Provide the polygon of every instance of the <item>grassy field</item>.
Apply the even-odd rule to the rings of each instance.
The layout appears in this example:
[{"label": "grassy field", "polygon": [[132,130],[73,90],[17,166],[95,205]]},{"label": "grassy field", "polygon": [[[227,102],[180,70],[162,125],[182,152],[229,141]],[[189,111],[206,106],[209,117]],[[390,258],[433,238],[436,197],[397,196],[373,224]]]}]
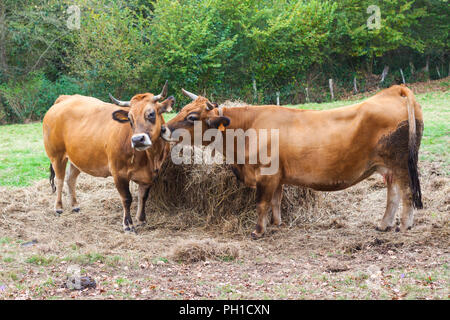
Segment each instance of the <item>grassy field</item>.
[{"label": "grassy field", "polygon": [[[237,225],[236,219],[224,220],[218,229],[191,223],[196,219],[176,210],[157,211],[152,200],[148,201],[146,225],[138,229],[138,234],[123,233],[121,224],[122,208],[112,178],[102,179],[83,174],[79,176],[77,188],[81,211],[73,214],[69,209],[56,218],[53,208],[55,198],[48,183],[48,162],[43,148],[41,123],[0,126],[0,299],[6,299],[450,299],[449,241],[450,229],[449,127],[450,95],[449,90],[416,95],[423,108],[425,125],[420,167],[424,209],[415,211],[414,227],[406,233],[376,231],[376,226],[386,207],[386,189],[381,176],[375,175],[350,188],[335,192],[320,192],[305,214],[309,219],[294,225],[288,223],[280,228],[269,226],[266,236],[257,241],[251,240],[248,229],[240,233],[228,227]],[[72,290],[65,287],[72,266],[78,268],[81,276],[89,276],[97,282],[96,289]],[[306,109],[329,109],[353,103],[346,100],[332,103],[291,106]],[[206,256],[195,262],[182,259],[186,256]],[[237,249],[236,254],[225,253],[219,247]],[[63,198],[67,208],[68,197],[66,192]],[[138,189],[132,186],[132,192],[135,196]],[[192,216],[203,213],[188,211]],[[136,200],[131,211],[136,213]]]},{"label": "grassy field", "polygon": [[[34,181],[48,177],[49,161],[45,153],[42,141],[42,124],[38,123],[0,126],[0,186],[28,186]],[[416,95],[417,98],[423,109],[425,124],[424,134],[420,156],[420,160],[437,161],[443,161],[446,173],[449,174],[450,160],[448,151],[450,132],[450,91],[444,92],[432,92]],[[317,104],[308,104],[293,106],[298,108],[320,110],[340,107],[354,102],[338,101],[337,102]],[[170,119],[176,114],[166,114],[166,120]]]}]

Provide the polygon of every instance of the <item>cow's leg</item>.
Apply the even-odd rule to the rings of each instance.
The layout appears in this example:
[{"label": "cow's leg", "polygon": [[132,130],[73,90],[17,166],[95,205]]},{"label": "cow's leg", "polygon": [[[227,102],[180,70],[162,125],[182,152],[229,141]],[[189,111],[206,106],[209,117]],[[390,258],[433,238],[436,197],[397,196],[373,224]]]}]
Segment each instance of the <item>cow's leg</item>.
[{"label": "cow's leg", "polygon": [[237,165],[233,165],[232,164],[231,169],[236,178],[236,179],[238,186],[240,182],[243,182],[243,177],[242,179],[241,173],[238,166]]},{"label": "cow's leg", "polygon": [[400,200],[400,193],[399,186],[397,182],[388,177],[386,180],[387,186],[387,204],[385,213],[380,223],[379,227],[377,227],[377,231],[388,231],[394,226],[394,222],[395,214],[398,208]]},{"label": "cow's leg", "polygon": [[282,194],[283,187],[281,183],[277,188],[274,194],[271,202],[272,208],[272,224],[277,226],[281,225],[282,222],[281,217],[281,203],[283,192]]},{"label": "cow's leg", "polygon": [[402,198],[402,211],[400,221],[400,228],[397,228],[396,231],[404,232],[412,228],[413,223],[414,213],[412,199],[412,193],[409,184],[409,177],[405,177],[400,185],[401,192]]},{"label": "cow's leg", "polygon": [[123,227],[124,231],[129,232],[135,232],[135,229],[133,225],[132,220],[130,213],[130,209],[132,201],[132,197],[129,188],[129,180],[115,176],[114,179],[116,187],[120,195],[122,201],[123,209]]},{"label": "cow's leg", "polygon": [[65,170],[67,162],[67,158],[61,158],[59,159],[55,159],[52,163],[53,168],[55,172],[56,182],[56,186],[57,196],[55,204],[55,211],[57,214],[61,214],[63,212],[62,197],[63,186],[64,184]]},{"label": "cow's leg", "polygon": [[257,224],[254,231],[251,234],[251,238],[256,239],[262,237],[266,230],[267,220],[267,212],[272,199],[277,188],[279,184],[278,181],[270,181],[269,179],[263,182],[258,182],[256,186],[256,195],[257,209],[258,219]]},{"label": "cow's leg", "polygon": [[145,224],[146,220],[145,209],[146,202],[148,198],[150,187],[150,185],[141,184],[140,183],[139,188],[138,207],[136,216],[137,224],[141,225]]},{"label": "cow's leg", "polygon": [[76,181],[81,171],[77,168],[71,163],[70,163],[68,175],[66,182],[69,190],[69,192],[71,199],[71,203],[72,211],[75,212],[79,212],[80,210],[77,200],[76,195]]}]

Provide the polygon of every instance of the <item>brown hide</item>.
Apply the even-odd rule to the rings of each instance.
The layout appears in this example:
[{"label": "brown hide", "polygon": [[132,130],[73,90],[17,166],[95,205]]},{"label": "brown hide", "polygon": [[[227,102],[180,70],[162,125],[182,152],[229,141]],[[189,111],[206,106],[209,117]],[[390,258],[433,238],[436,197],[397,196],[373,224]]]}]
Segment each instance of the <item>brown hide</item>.
[{"label": "brown hide", "polygon": [[45,116],[43,122],[44,145],[49,158],[60,157],[67,157],[69,161],[83,172],[99,177],[105,177],[117,174],[122,177],[139,183],[150,184],[154,178],[154,171],[160,168],[164,148],[166,148],[166,143],[159,138],[159,129],[164,122],[161,116],[155,123],[155,130],[151,136],[152,147],[144,151],[135,151],[131,146],[130,140],[132,135],[132,129],[128,123],[120,123],[112,119],[112,113],[119,109],[127,109],[89,97],[75,95],[68,97],[51,107]]},{"label": "brown hide", "polygon": [[[265,176],[260,174],[261,164],[251,165],[235,165],[234,171],[246,184],[257,188],[262,196],[262,202],[271,200],[279,185],[288,184],[303,186],[322,191],[331,191],[344,189],[361,181],[377,171],[384,175],[394,175],[400,189],[404,189],[408,179],[408,153],[415,151],[415,156],[411,153],[410,159],[416,157],[410,169],[410,187],[417,185],[419,194],[416,198],[420,199],[420,186],[418,182],[418,176],[411,178],[417,170],[417,152],[422,134],[423,122],[421,107],[415,100],[413,93],[404,86],[393,86],[378,93],[372,97],[360,103],[333,109],[320,111],[296,109],[271,105],[259,106],[248,106],[219,109],[208,107],[208,99],[199,97],[182,109],[179,114],[167,123],[172,132],[178,128],[189,129],[193,138],[193,127],[191,122],[187,120],[189,116],[197,115],[204,129],[209,128],[208,124],[216,126],[222,118],[227,118],[229,123],[226,129],[279,129],[279,170],[275,175]],[[415,119],[413,128],[400,134],[396,142],[385,145],[386,138],[401,130],[402,125],[409,120]],[[261,235],[264,231],[264,219],[260,219],[254,234]],[[265,189],[268,194],[264,200]],[[226,133],[223,139],[226,145]],[[409,150],[408,141],[412,142]],[[422,207],[419,200],[417,207]],[[395,158],[393,154],[402,155]],[[402,144],[398,139],[407,142]],[[248,158],[248,148],[245,157]],[[398,160],[392,161],[393,157]],[[418,127],[416,131],[416,120]]]},{"label": "brown hide", "polygon": [[[69,175],[67,181],[73,211],[79,211],[75,193],[76,179],[81,171],[97,177],[104,177],[113,176],[116,187],[121,197],[124,208],[124,219],[123,223],[125,231],[134,231],[130,211],[130,207],[132,199],[129,190],[129,180],[139,183],[139,199],[137,219],[141,223],[145,223],[145,202],[148,196],[149,189],[170,149],[169,145],[160,138],[161,126],[165,123],[161,113],[170,110],[174,102],[173,96],[160,103],[152,93],[135,95],[130,102],[130,107],[121,107],[90,97],[77,95],[69,96],[60,96],[46,114],[43,120],[43,133],[45,149],[51,163],[51,183],[54,169],[57,183],[57,197],[55,207],[57,214],[62,213],[62,192],[66,163],[70,161]],[[132,148],[132,137],[137,137],[143,141],[135,141]]]}]

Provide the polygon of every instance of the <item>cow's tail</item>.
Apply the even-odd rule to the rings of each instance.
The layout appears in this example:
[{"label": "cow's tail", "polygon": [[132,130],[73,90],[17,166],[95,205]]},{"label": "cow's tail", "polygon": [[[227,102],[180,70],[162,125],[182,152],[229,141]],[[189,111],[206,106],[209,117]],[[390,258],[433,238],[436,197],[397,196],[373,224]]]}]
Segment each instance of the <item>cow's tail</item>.
[{"label": "cow's tail", "polygon": [[49,179],[52,190],[52,192],[53,194],[56,190],[55,181],[54,183],[55,176],[55,172],[53,168],[52,164],[50,164],[50,175]]},{"label": "cow's tail", "polygon": [[419,179],[418,166],[418,152],[419,144],[417,140],[416,126],[414,97],[411,91],[406,88],[402,88],[402,95],[406,96],[407,103],[408,117],[409,130],[408,153],[408,170],[410,186],[412,194],[413,207],[419,209],[423,208],[420,183]]}]

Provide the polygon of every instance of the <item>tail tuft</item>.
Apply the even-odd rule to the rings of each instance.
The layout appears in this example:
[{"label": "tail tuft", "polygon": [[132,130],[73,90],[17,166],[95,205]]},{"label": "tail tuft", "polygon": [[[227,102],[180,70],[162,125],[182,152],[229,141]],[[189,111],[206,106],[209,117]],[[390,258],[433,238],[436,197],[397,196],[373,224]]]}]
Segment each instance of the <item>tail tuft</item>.
[{"label": "tail tuft", "polygon": [[423,209],[423,204],[421,198],[422,197],[421,192],[418,169],[417,165],[418,153],[417,147],[413,147],[415,148],[410,148],[408,158],[408,169],[410,180],[410,186],[412,194],[413,207],[417,209]]},{"label": "tail tuft", "polygon": [[50,175],[49,179],[52,190],[52,194],[53,193],[56,191],[56,187],[54,182],[55,176],[55,172],[52,166],[52,164],[50,164]]},{"label": "tail tuft", "polygon": [[410,187],[412,194],[413,207],[417,209],[423,209],[423,204],[421,198],[421,190],[419,178],[418,167],[418,150],[420,145],[420,141],[422,134],[422,125],[419,125],[419,128],[417,127],[416,122],[414,108],[415,107],[414,102],[415,101],[411,91],[405,87],[401,91],[402,96],[406,97],[407,101],[408,117],[409,130],[408,153],[408,170],[410,183]]}]

